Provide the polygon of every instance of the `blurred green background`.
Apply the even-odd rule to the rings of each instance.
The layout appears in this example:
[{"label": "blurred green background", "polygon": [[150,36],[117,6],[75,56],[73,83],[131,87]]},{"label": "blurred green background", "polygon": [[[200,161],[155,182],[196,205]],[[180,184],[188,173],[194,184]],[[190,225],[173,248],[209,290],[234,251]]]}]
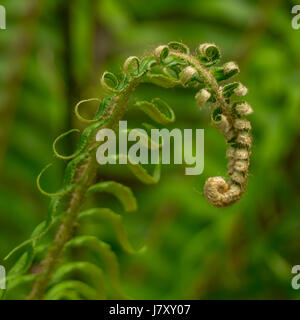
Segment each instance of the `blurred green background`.
[{"label": "blurred green background", "polygon": [[[0,264],[10,267],[14,259],[5,262],[1,259],[13,248],[28,237],[36,225],[45,218],[49,201],[37,191],[35,180],[41,169],[49,162],[55,162],[54,168],[44,177],[43,184],[48,190],[55,190],[61,185],[65,163],[54,160],[51,145],[56,136],[72,127],[82,128],[75,118],[73,110],[75,103],[81,99],[104,95],[99,80],[103,70],[119,72],[125,58],[131,55],[143,55],[158,45],[172,41],[182,41],[194,50],[202,42],[215,42],[223,52],[222,62],[237,61],[241,69],[240,80],[250,89],[247,99],[256,112],[250,118],[253,125],[254,145],[251,161],[249,185],[243,199],[230,208],[216,209],[208,204],[201,193],[206,177],[226,174],[225,146],[224,139],[210,124],[208,109],[201,111],[195,106],[193,90],[173,89],[161,89],[151,85],[141,86],[136,95],[147,98],[162,97],[174,108],[177,120],[174,126],[181,128],[205,128],[205,169],[201,176],[184,176],[184,166],[163,166],[161,182],[153,186],[145,186],[135,180],[127,168],[110,166],[98,169],[100,179],[114,179],[132,187],[139,204],[139,212],[123,216],[129,236],[136,247],[146,243],[148,250],[143,254],[130,256],[122,251],[108,226],[97,224],[83,225],[85,233],[94,234],[111,244],[119,259],[124,290],[131,296],[140,299],[300,299],[300,292],[291,288],[291,267],[300,263],[300,160],[300,130],[299,126],[300,106],[300,31],[291,28],[291,9],[296,1],[202,0],[9,0],[0,2],[7,9],[7,30],[0,31]],[[140,127],[143,118],[140,112],[132,112],[127,116],[132,126]],[[72,136],[64,146],[66,155],[76,146],[76,136]],[[101,196],[94,201],[116,207],[113,198]]]}]

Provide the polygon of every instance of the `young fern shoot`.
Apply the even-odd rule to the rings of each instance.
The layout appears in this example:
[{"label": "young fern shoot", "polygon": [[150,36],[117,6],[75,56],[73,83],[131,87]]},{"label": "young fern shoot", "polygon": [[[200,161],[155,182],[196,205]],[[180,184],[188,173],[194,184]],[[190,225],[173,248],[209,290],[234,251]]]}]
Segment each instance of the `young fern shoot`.
[{"label": "young fern shoot", "polygon": [[[239,73],[239,68],[235,62],[229,62],[221,66],[216,66],[220,59],[220,49],[214,44],[207,43],[200,45],[196,55],[191,54],[187,46],[177,42],[171,42],[167,45],[162,45],[156,48],[151,55],[143,58],[133,56],[124,61],[123,72],[119,77],[107,71],[102,75],[101,84],[108,94],[103,100],[91,99],[82,101],[75,106],[75,113],[78,119],[89,124],[82,133],[76,151],[71,155],[62,155],[57,152],[56,145],[65,136],[79,130],[73,129],[59,136],[53,143],[53,150],[57,158],[70,161],[67,165],[63,187],[58,192],[51,194],[43,190],[40,183],[41,177],[48,166],[42,171],[37,180],[38,187],[43,194],[52,198],[47,219],[36,228],[29,239],[12,251],[9,256],[21,248],[26,250],[8,274],[8,286],[9,291],[23,284],[34,283],[27,299],[51,299],[74,298],[74,292],[78,292],[75,297],[87,299],[104,299],[105,295],[103,284],[98,282],[87,284],[81,281],[65,279],[73,270],[94,274],[97,279],[102,279],[102,271],[99,267],[87,262],[64,262],[64,252],[71,247],[88,246],[104,257],[108,267],[106,273],[118,298],[122,296],[119,281],[119,273],[115,255],[107,244],[90,235],[80,235],[72,238],[75,226],[83,219],[99,218],[112,224],[118,239],[125,250],[131,253],[137,252],[131,245],[122,224],[122,217],[108,208],[92,208],[81,212],[82,205],[90,194],[97,192],[108,192],[119,200],[126,211],[137,211],[137,204],[133,194],[129,188],[113,181],[107,181],[95,184],[96,176],[96,151],[100,143],[96,139],[97,131],[106,128],[118,130],[118,123],[122,119],[128,108],[130,98],[140,83],[150,83],[166,88],[179,86],[194,88],[196,102],[201,109],[206,103],[212,106],[211,118],[213,126],[217,128],[224,137],[227,144],[228,172],[228,180],[220,176],[208,178],[204,187],[204,195],[213,206],[221,208],[234,204],[241,198],[246,188],[252,140],[250,122],[245,118],[254,111],[247,102],[236,99],[247,94],[247,88],[239,82],[221,83]],[[137,101],[135,107],[143,111],[154,121],[161,124],[167,124],[176,120],[173,111],[163,100],[156,98],[151,101]],[[160,175],[159,164],[151,175],[141,165],[131,163],[128,158],[128,165],[133,174],[142,182],[148,184],[158,183]],[[79,111],[84,104],[91,101],[99,101],[99,107],[93,119],[85,119]],[[41,240],[50,229],[55,231],[55,238],[45,245]],[[39,273],[32,273],[31,264],[39,265]],[[43,260],[38,261],[41,252],[45,252]]]}]

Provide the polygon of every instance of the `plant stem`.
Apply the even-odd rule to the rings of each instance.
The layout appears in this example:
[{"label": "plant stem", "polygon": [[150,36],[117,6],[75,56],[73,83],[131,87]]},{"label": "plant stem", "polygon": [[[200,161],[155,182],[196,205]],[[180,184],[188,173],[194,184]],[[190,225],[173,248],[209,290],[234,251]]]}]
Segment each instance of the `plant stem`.
[{"label": "plant stem", "polygon": [[[84,202],[87,190],[94,182],[96,174],[96,148],[99,142],[94,141],[88,148],[88,150],[92,150],[85,163],[78,167],[77,170],[78,176],[75,178],[81,181],[80,183],[71,194],[68,208],[64,214],[65,217],[56,234],[53,245],[49,250],[45,258],[41,263],[42,269],[41,273],[39,274],[27,299],[30,300],[40,300],[44,298],[45,291],[46,291],[53,274],[59,262],[64,249],[65,244],[71,239],[74,228],[76,224],[77,217],[80,212],[81,207]],[[112,129],[116,129],[120,120],[122,119],[127,109],[128,99],[130,95],[134,90],[141,80],[136,79],[130,84],[125,92],[114,98],[106,115],[103,116],[103,119],[109,119],[104,126]]]},{"label": "plant stem", "polygon": [[27,299],[30,300],[38,300],[42,299],[56,267],[59,262],[65,245],[70,239],[75,226],[78,214],[85,197],[86,191],[93,181],[95,174],[95,161],[91,155],[88,159],[86,164],[82,165],[79,169],[83,179],[83,182],[72,193],[68,208],[65,214],[65,218],[58,230],[53,245],[49,250],[45,258],[42,262],[42,270],[34,284],[32,290]]},{"label": "plant stem", "polygon": [[214,91],[216,99],[222,110],[231,124],[232,124],[232,116],[228,108],[228,105],[225,100],[222,94],[219,90],[219,86],[216,80],[209,71],[204,67],[201,64],[195,57],[186,54],[175,52],[171,52],[176,56],[182,58],[190,63],[193,67],[197,69],[200,74],[202,75],[207,86],[211,88]]}]

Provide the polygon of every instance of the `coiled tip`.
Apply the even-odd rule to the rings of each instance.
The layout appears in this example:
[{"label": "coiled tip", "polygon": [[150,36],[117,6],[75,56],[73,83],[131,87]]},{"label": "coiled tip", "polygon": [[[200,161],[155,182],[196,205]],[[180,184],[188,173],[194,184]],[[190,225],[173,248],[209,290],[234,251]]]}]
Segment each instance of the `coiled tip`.
[{"label": "coiled tip", "polygon": [[204,194],[207,200],[214,206],[220,208],[226,207],[231,205],[240,199],[242,195],[242,190],[238,185],[234,184],[230,184],[222,177],[218,176],[216,177],[212,177],[208,178],[205,184],[204,189]]}]

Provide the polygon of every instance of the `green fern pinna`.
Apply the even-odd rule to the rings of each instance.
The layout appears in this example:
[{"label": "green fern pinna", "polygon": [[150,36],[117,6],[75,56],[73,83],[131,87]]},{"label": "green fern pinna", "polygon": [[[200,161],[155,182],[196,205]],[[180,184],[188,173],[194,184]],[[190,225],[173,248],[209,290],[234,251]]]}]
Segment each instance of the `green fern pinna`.
[{"label": "green fern pinna", "polygon": [[[204,195],[212,205],[220,208],[231,205],[241,198],[246,188],[252,140],[250,122],[244,117],[254,112],[248,103],[237,99],[247,93],[247,88],[239,82],[222,82],[238,74],[239,68],[235,62],[228,62],[221,66],[216,66],[220,59],[220,51],[215,44],[206,43],[199,46],[196,55],[191,54],[189,49],[182,43],[172,42],[167,45],[162,45],[156,48],[151,55],[141,58],[132,56],[125,61],[122,74],[118,77],[108,71],[102,75],[101,84],[108,94],[100,103],[94,119],[86,119],[80,114],[80,109],[85,103],[95,99],[81,101],[74,109],[78,119],[89,124],[82,133],[76,151],[69,156],[59,154],[55,148],[58,141],[78,129],[73,129],[61,135],[54,141],[53,148],[55,156],[64,160],[70,160],[67,166],[63,187],[57,193],[51,194],[43,190],[40,184],[40,178],[49,165],[42,171],[37,180],[38,187],[43,194],[52,198],[46,220],[36,227],[30,238],[12,251],[7,258],[23,247],[24,252],[7,276],[7,290],[2,292],[2,296],[11,295],[16,287],[27,284],[31,291],[26,293],[28,299],[105,299],[107,295],[104,279],[109,278],[113,291],[113,296],[117,298],[128,298],[120,288],[120,278],[117,259],[110,246],[94,236],[86,235],[72,237],[75,226],[85,219],[104,219],[110,222],[122,247],[130,253],[136,252],[129,242],[120,216],[108,208],[93,208],[82,211],[82,206],[89,195],[98,192],[108,192],[120,201],[126,211],[137,211],[136,200],[130,188],[114,181],[96,182],[96,151],[99,145],[95,138],[100,129],[109,128],[117,131],[119,122],[127,111],[131,96],[140,83],[150,83],[166,88],[170,88],[178,86],[194,88],[196,102],[200,108],[208,102],[211,106],[211,123],[222,133],[228,146],[226,156],[228,160],[228,181],[221,177],[212,177],[207,180],[204,187]],[[175,120],[173,110],[161,99],[156,98],[151,101],[135,101],[135,107],[143,111],[155,122],[165,125]],[[72,248],[83,246],[90,249],[105,259],[106,267],[104,271],[93,263],[85,261],[66,262],[62,257]],[[128,158],[129,168],[138,179],[147,184],[157,183],[160,177],[160,165],[155,168],[152,175],[141,166],[132,164]],[[70,280],[68,276],[74,272],[88,274],[91,278],[90,283],[77,280]],[[54,231],[54,239],[46,243],[42,241],[49,230]],[[40,266],[33,272],[32,264]]]}]

